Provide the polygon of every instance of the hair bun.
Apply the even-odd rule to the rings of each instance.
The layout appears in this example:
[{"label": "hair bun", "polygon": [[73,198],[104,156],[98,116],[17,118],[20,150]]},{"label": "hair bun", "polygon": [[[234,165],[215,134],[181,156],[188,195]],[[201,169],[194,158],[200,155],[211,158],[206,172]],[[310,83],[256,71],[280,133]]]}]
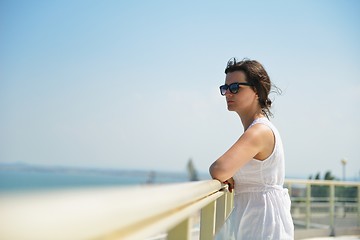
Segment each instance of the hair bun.
[{"label": "hair bun", "polygon": [[269,106],[273,105],[272,104],[272,101],[269,99],[266,100],[266,105]]}]

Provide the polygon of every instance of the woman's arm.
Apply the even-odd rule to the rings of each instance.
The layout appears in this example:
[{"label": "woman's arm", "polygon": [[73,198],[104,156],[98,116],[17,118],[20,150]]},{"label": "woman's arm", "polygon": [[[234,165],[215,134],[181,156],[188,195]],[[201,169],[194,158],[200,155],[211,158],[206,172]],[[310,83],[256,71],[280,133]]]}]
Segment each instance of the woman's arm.
[{"label": "woman's arm", "polygon": [[273,141],[273,134],[271,130],[266,126],[262,124],[257,124],[245,131],[243,135],[237,140],[233,146],[211,165],[209,170],[211,175],[213,179],[217,179],[222,182],[224,182],[232,177],[238,169],[239,169],[252,159],[264,149],[266,145]]}]

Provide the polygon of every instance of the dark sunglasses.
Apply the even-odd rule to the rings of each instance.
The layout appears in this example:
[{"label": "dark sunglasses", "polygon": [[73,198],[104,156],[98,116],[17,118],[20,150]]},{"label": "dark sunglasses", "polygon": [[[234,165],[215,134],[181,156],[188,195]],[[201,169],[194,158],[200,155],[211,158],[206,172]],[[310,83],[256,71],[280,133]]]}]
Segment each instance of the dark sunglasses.
[{"label": "dark sunglasses", "polygon": [[223,94],[223,97],[226,93],[227,89],[229,89],[229,91],[233,94],[239,93],[238,92],[240,88],[240,85],[247,86],[253,86],[253,84],[243,82],[241,83],[233,83],[229,85],[225,84],[226,85],[221,85],[220,88],[220,92],[222,96]]}]

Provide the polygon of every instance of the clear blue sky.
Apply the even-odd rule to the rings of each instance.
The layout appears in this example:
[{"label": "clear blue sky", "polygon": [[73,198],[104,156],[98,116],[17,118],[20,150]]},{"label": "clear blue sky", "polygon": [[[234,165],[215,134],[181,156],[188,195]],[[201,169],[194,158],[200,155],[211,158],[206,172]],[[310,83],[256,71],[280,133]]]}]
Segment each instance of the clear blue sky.
[{"label": "clear blue sky", "polygon": [[282,96],[275,96],[273,121],[281,132],[286,152],[286,176],[305,177],[320,171],[323,175],[328,169],[338,177],[342,177],[340,160],[344,157],[348,160],[346,177],[359,177],[360,171],[360,43],[360,1],[329,1],[120,1],[30,1],[2,0],[0,4],[0,162],[25,162],[37,164],[109,168],[184,171],[189,158],[193,159],[198,170],[206,173],[209,165],[235,142],[243,131],[238,115],[226,110],[226,104],[217,87],[224,82],[224,67],[230,57],[255,59],[263,63],[274,83],[283,90]]}]

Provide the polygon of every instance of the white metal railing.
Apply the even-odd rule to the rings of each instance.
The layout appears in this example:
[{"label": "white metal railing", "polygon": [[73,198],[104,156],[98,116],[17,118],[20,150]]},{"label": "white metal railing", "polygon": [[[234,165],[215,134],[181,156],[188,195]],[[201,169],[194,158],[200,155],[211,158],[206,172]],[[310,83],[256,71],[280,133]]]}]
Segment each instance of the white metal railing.
[{"label": "white metal railing", "polygon": [[200,239],[212,239],[215,233],[223,224],[233,205],[233,197],[226,189],[225,185],[216,180],[209,180],[189,183],[159,185],[155,186],[143,186],[124,188],[110,188],[88,189],[66,190],[34,193],[5,195],[0,196],[0,239],[23,240],[52,240],[104,239],[108,240],[123,239],[144,239],[165,231],[168,240],[181,239],[190,239],[192,224],[195,215],[200,212]]},{"label": "white metal railing", "polygon": [[[153,185],[122,188],[108,187],[89,189],[60,190],[44,192],[0,195],[0,239],[23,240],[38,240],[47,239],[58,240],[104,239],[108,240],[123,239],[145,239],[161,233],[169,240],[182,239],[190,239],[194,223],[198,219],[199,229],[197,239],[212,239],[214,235],[220,228],[229,214],[233,206],[233,196],[226,190],[226,186],[215,180],[175,184]],[[315,180],[296,180],[286,179],[285,184],[288,188],[292,199],[292,213],[294,220],[298,214],[304,223],[305,228],[316,227],[317,222],[312,222],[312,217],[322,215],[328,220],[328,225],[333,231],[335,223],[336,210],[341,209],[346,212],[350,208],[358,227],[360,226],[360,182],[323,181]],[[356,198],[346,199],[336,195],[336,187],[357,187]],[[323,186],[328,187],[328,196],[316,199],[311,192],[313,186]],[[295,190],[303,189],[303,194],[296,197]],[[295,210],[300,212],[295,214]]]},{"label": "white metal railing", "polygon": [[[360,227],[360,182],[350,182],[327,180],[300,180],[286,179],[285,184],[289,190],[292,202],[292,216],[295,221],[299,215],[299,219],[303,219],[304,228],[308,229],[312,226],[317,227],[330,227],[332,234],[334,233],[336,215],[337,211],[335,210],[341,211],[344,215],[346,213],[346,209],[350,209],[350,213],[355,226]],[[347,198],[338,194],[336,196],[336,189],[341,187],[352,187],[357,188],[356,196],[352,198]],[[312,186],[321,186],[327,190],[327,196],[318,197],[314,197],[315,193],[312,193]],[[326,225],[322,225],[312,221],[316,216],[328,220],[325,221]],[[300,190],[304,192],[295,194],[295,190]],[[301,212],[300,208],[306,210]]]}]

